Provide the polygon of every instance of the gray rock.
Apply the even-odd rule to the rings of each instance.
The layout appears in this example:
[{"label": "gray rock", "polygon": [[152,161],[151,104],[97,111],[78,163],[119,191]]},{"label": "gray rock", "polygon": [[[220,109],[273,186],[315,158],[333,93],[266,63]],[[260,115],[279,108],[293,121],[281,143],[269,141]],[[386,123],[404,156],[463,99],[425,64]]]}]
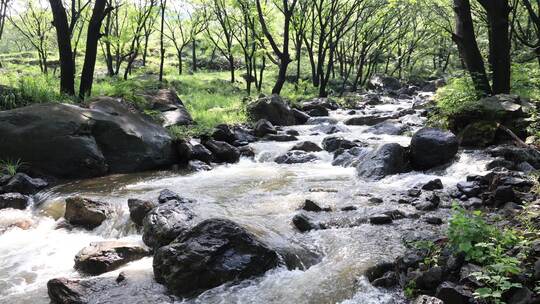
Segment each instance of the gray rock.
[{"label": "gray rock", "polygon": [[293,217],[292,224],[301,232],[306,232],[308,231],[320,229],[320,226],[312,222],[312,220],[307,216],[303,214],[298,214]]},{"label": "gray rock", "polygon": [[296,124],[296,119],[295,115],[293,111],[283,100],[279,95],[272,95],[268,97],[264,97],[249,105],[248,104],[247,110],[248,114],[252,120],[257,121],[261,119],[266,119],[274,125],[288,126]]},{"label": "gray rock", "polygon": [[116,241],[105,241],[92,243],[78,252],[75,258],[75,269],[83,273],[93,275],[99,275],[106,272],[112,271],[128,263],[142,258],[146,256],[150,255],[150,251],[146,248],[129,243]]},{"label": "gray rock", "polygon": [[0,209],[4,209],[8,208],[17,209],[23,210],[27,208],[30,203],[30,197],[24,195],[19,193],[7,193],[3,194],[0,194]]},{"label": "gray rock", "polygon": [[263,137],[268,134],[277,134],[277,130],[275,128],[272,124],[272,123],[265,119],[259,119],[254,125],[254,132],[257,137]]},{"label": "gray rock", "polygon": [[160,112],[164,127],[168,127],[176,125],[185,126],[195,124],[191,116],[178,96],[175,90],[171,89],[159,89],[156,93],[145,96],[146,98],[151,104],[152,109]]},{"label": "gray rock", "polygon": [[414,168],[424,170],[445,164],[453,159],[457,153],[458,149],[458,140],[452,133],[432,128],[423,128],[414,134],[411,141],[410,149],[411,161]]},{"label": "gray rock", "polygon": [[407,154],[405,148],[396,143],[392,143],[388,144],[385,144],[379,147],[375,150],[371,152],[358,164],[356,168],[358,176],[365,178],[374,179],[376,180],[384,178],[386,176],[406,172],[408,165]]},{"label": "gray rock", "polygon": [[23,173],[16,173],[4,186],[0,188],[1,192],[12,193],[19,193],[27,195],[32,195],[47,187],[48,183],[42,179],[38,178],[33,178]]},{"label": "gray rock", "polygon": [[295,151],[295,150],[307,152],[317,152],[322,151],[322,148],[320,147],[316,144],[312,142],[308,141],[305,141],[298,143],[291,148],[291,151]]},{"label": "gray rock", "polygon": [[391,116],[383,116],[370,115],[366,116],[358,116],[352,117],[343,122],[347,125],[362,125],[373,126],[383,122],[392,118]]},{"label": "gray rock", "polygon": [[471,291],[467,290],[463,287],[450,282],[443,282],[437,289],[435,296],[440,299],[445,303],[460,304],[469,304],[471,299],[473,299],[473,295]]},{"label": "gray rock", "polygon": [[143,220],[144,218],[150,211],[158,206],[158,204],[154,202],[150,201],[146,201],[138,199],[128,199],[128,206],[131,220],[138,226],[142,226]]},{"label": "gray rock", "polygon": [[71,197],[66,199],[66,208],[64,217],[71,225],[78,226],[91,230],[101,225],[113,211],[110,204],[105,202],[95,201],[77,196],[78,197]]},{"label": "gray rock", "polygon": [[391,135],[402,135],[406,130],[406,126],[398,122],[392,121],[385,121],[380,123],[379,123],[369,128],[364,132],[368,133],[372,133],[378,135],[384,134]]},{"label": "gray rock", "polygon": [[294,150],[296,151],[290,151],[285,154],[278,157],[274,160],[276,163],[281,164],[295,164],[311,162],[318,160],[318,157],[310,153],[309,153],[302,151]]}]

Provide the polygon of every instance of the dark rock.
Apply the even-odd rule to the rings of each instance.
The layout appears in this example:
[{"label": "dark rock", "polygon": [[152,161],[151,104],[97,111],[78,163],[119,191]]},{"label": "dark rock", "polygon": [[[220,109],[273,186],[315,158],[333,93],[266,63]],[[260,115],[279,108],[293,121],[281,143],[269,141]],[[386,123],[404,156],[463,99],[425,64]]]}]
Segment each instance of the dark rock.
[{"label": "dark rock", "polygon": [[265,136],[264,135],[263,139],[268,141],[287,142],[294,141],[298,140],[298,138],[294,136],[285,134],[269,134]]},{"label": "dark rock", "polygon": [[235,147],[225,142],[218,141],[214,140],[208,140],[203,142],[203,144],[207,149],[211,151],[214,157],[213,161],[220,163],[235,163],[239,161],[240,157],[240,151]]},{"label": "dark rock", "polygon": [[415,280],[416,288],[423,290],[433,290],[437,288],[442,281],[444,276],[444,270],[442,267],[436,266],[425,271],[420,273],[420,274]]},{"label": "dark rock", "polygon": [[372,197],[368,199],[368,201],[370,204],[374,204],[376,205],[381,204],[383,203],[383,199],[376,197]]},{"label": "dark rock", "polygon": [[339,105],[333,100],[329,98],[323,98],[315,98],[309,101],[301,103],[301,108],[305,111],[310,111],[308,110],[316,109],[322,107],[326,109],[335,110],[339,109]]},{"label": "dark rock", "polygon": [[495,190],[493,194],[493,200],[496,205],[499,206],[504,204],[510,202],[520,203],[521,201],[516,194],[511,186],[500,186],[495,189]]},{"label": "dark rock", "polygon": [[366,105],[378,105],[382,104],[381,96],[377,94],[368,94],[364,96],[363,100]]},{"label": "dark rock", "polygon": [[265,119],[259,119],[254,125],[254,132],[257,137],[263,137],[268,134],[277,134],[277,130],[275,128],[272,124],[272,123]]},{"label": "dark rock", "polygon": [[426,223],[434,225],[442,225],[443,221],[441,218],[437,217],[425,217],[424,219]]},{"label": "dark rock", "polygon": [[307,152],[317,152],[322,151],[322,148],[320,147],[316,144],[312,142],[308,141],[304,141],[294,145],[291,149],[291,151],[297,150]]},{"label": "dark rock", "polygon": [[406,130],[406,126],[398,122],[386,121],[383,122],[379,123],[369,128],[364,132],[368,133],[372,133],[378,135],[384,134],[391,135],[399,135],[403,134]]},{"label": "dark rock", "polygon": [[387,116],[383,116],[369,115],[367,116],[358,116],[352,117],[348,119],[344,122],[346,125],[364,125],[373,126],[383,122],[392,118],[393,117]]},{"label": "dark rock", "polygon": [[166,286],[169,291],[179,296],[192,296],[228,282],[234,282],[261,275],[279,264],[279,258],[277,253],[269,248],[244,228],[228,220],[220,219],[211,219],[202,222],[181,236],[170,245],[160,248],[156,253],[153,264],[155,280]]},{"label": "dark rock", "polygon": [[320,117],[329,116],[329,112],[328,111],[325,107],[321,106],[314,106],[314,107],[306,111],[307,114],[311,117]]},{"label": "dark rock", "polygon": [[278,125],[287,126],[296,124],[296,118],[293,111],[283,100],[279,95],[270,95],[272,96],[262,98],[251,104],[247,106],[247,111],[252,120],[257,121],[261,119],[266,119],[274,125]]},{"label": "dark rock", "polygon": [[176,193],[168,189],[165,189],[159,192],[158,200],[159,204],[163,204],[169,201],[174,200],[178,201],[182,201],[182,198]]},{"label": "dark rock", "polygon": [[305,151],[298,151],[294,150],[296,151],[290,151],[285,154],[278,157],[274,160],[276,163],[281,164],[292,164],[305,163],[314,161],[318,160],[318,157],[312,154],[304,152]]},{"label": "dark rock", "polygon": [[318,132],[326,134],[345,133],[350,131],[349,129],[343,126],[339,125],[321,124],[323,125],[319,125],[309,130],[313,132]]},{"label": "dark rock", "polygon": [[327,124],[334,125],[338,124],[339,121],[337,119],[328,117],[312,117],[305,123],[308,125],[318,125]]},{"label": "dark rock", "polygon": [[450,282],[443,282],[438,288],[435,296],[440,299],[445,303],[460,304],[469,304],[473,297],[473,293],[463,287]]},{"label": "dark rock", "polygon": [[143,220],[143,233],[142,237],[145,244],[150,247],[155,249],[169,244],[182,233],[185,232],[197,224],[201,220],[191,210],[186,207],[184,203],[176,201],[170,201],[153,209]]},{"label": "dark rock", "polygon": [[331,136],[333,137],[327,137],[323,139],[322,145],[324,149],[325,150],[329,152],[334,152],[338,150],[339,149],[345,149],[345,150],[353,148],[358,146],[358,144],[354,142],[345,139],[341,137]]},{"label": "dark rock", "polygon": [[378,225],[389,224],[393,222],[392,217],[388,215],[384,214],[379,215],[371,216],[369,219],[370,223],[374,225]]},{"label": "dark rock", "polygon": [[527,162],[521,162],[515,166],[515,170],[520,171],[526,173],[530,173],[535,171],[536,170],[532,165]]},{"label": "dark rock", "polygon": [[66,199],[66,208],[64,217],[70,224],[83,227],[90,230],[100,226],[103,221],[105,221],[112,211],[110,204],[104,202],[94,201],[76,196],[78,197],[71,197]]},{"label": "dark rock", "polygon": [[292,111],[296,121],[296,124],[306,124],[310,118],[310,116],[304,112],[297,109],[293,109]]},{"label": "dark rock", "polygon": [[346,206],[344,207],[343,207],[339,210],[346,212],[350,211],[354,211],[358,209],[354,206]]},{"label": "dark rock", "polygon": [[402,86],[402,85],[399,80],[393,77],[385,76],[373,76],[369,81],[368,88],[370,88],[388,91],[395,91],[399,90]]},{"label": "dark rock", "polygon": [[[235,126],[232,130],[236,139],[232,144],[236,146],[247,145],[248,143],[252,143],[257,141],[258,140],[253,131],[241,126]],[[239,144],[242,143],[241,145]]]},{"label": "dark rock", "polygon": [[458,142],[456,137],[452,133],[432,128],[423,128],[414,134],[411,141],[410,149],[411,161],[414,168],[424,170],[432,168],[446,163],[453,159],[458,150]]},{"label": "dark rock", "polygon": [[396,209],[394,210],[384,211],[382,214],[386,215],[391,217],[392,220],[397,220],[402,219],[406,217],[404,213],[401,211]]},{"label": "dark rock", "polygon": [[390,271],[386,273],[381,277],[371,282],[373,286],[377,287],[388,288],[395,286],[398,282],[397,274],[392,271]]},{"label": "dark rock", "polygon": [[4,194],[0,194],[0,210],[8,208],[17,209],[23,210],[27,208],[30,203],[30,197],[23,195],[19,193],[6,193]]},{"label": "dark rock", "polygon": [[32,178],[27,175],[23,173],[17,173],[1,188],[2,192],[11,193],[19,193],[27,195],[31,195],[34,194],[48,186],[48,183],[42,179],[38,178]]},{"label": "dark rock", "polygon": [[482,188],[475,182],[459,182],[457,185],[458,190],[462,193],[466,195],[468,197],[475,197],[479,195],[482,191]]},{"label": "dark rock", "polygon": [[214,128],[214,130],[211,136],[214,140],[219,141],[226,142],[232,145],[237,139],[236,135],[227,124],[220,124]]},{"label": "dark rock", "polygon": [[204,162],[208,164],[213,161],[213,156],[212,152],[202,145],[201,144],[197,144],[192,147],[192,159],[199,160]]},{"label": "dark rock", "polygon": [[146,201],[138,199],[128,199],[128,204],[130,215],[131,220],[138,226],[142,226],[143,220],[144,218],[150,211],[158,206],[158,204],[154,202],[150,201]]},{"label": "dark rock", "polygon": [[430,191],[443,189],[443,185],[441,180],[439,179],[436,179],[432,180],[422,186],[422,190],[425,190]]},{"label": "dark rock", "polygon": [[529,288],[525,287],[522,287],[516,290],[512,291],[511,290],[511,294],[507,302],[509,304],[531,304],[538,303],[537,301],[533,301],[535,295]]},{"label": "dark rock", "polygon": [[536,169],[540,169],[540,152],[533,148],[524,148],[508,145],[504,145],[502,146],[498,146],[494,148],[486,150],[490,155],[494,157],[501,157],[516,164],[526,162],[533,166]]},{"label": "dark rock", "polygon": [[320,228],[318,224],[313,223],[311,219],[305,215],[303,214],[298,214],[293,217],[292,224],[301,232],[305,232],[318,229]]},{"label": "dark rock", "polygon": [[411,197],[419,197],[421,195],[422,191],[420,189],[412,188],[407,191],[407,195]]},{"label": "dark rock", "polygon": [[297,130],[291,129],[287,130],[284,132],[288,135],[295,136],[299,136],[300,134]]},{"label": "dark rock", "polygon": [[169,89],[160,89],[154,94],[149,95],[145,96],[147,100],[151,103],[151,109],[161,112],[161,118],[163,121],[163,126],[166,127],[177,125],[190,125],[195,124],[191,116],[178,96],[175,90]]},{"label": "dark rock", "polygon": [[326,210],[322,208],[314,202],[310,200],[306,200],[301,208],[301,209],[310,212],[319,212],[326,211]]},{"label": "dark rock", "polygon": [[388,144],[385,144],[379,147],[375,150],[371,152],[358,164],[356,168],[358,176],[371,179],[381,179],[389,175],[406,172],[408,165],[407,154],[405,148],[396,143],[392,143]]},{"label": "dark rock", "polygon": [[240,147],[239,150],[242,158],[243,157],[251,158],[255,157],[255,152],[253,148],[249,146],[242,146],[244,147]]},{"label": "dark rock", "polygon": [[478,122],[474,122],[465,127],[459,136],[460,145],[466,147],[486,147],[494,143],[498,128],[497,122],[493,121],[480,121]]},{"label": "dark rock", "polygon": [[511,170],[515,167],[515,164],[513,162],[505,160],[504,158],[500,157],[497,158],[487,164],[486,167],[487,170],[491,170],[497,168],[505,168]]},{"label": "dark rock", "polygon": [[149,250],[140,246],[128,243],[116,241],[107,241],[103,242],[99,242],[91,243],[90,246],[84,248],[75,256],[75,269],[76,269],[83,273],[93,275],[99,275],[106,272],[112,271],[128,263],[142,258],[150,254]]}]

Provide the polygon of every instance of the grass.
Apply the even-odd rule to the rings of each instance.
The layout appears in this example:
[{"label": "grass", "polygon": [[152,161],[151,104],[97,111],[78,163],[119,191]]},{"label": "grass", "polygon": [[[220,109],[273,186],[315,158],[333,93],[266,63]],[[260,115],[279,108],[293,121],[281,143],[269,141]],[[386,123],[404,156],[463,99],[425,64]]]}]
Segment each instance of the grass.
[{"label": "grass", "polygon": [[0,173],[6,174],[10,176],[14,176],[19,170],[20,168],[23,164],[20,160],[0,160]]}]

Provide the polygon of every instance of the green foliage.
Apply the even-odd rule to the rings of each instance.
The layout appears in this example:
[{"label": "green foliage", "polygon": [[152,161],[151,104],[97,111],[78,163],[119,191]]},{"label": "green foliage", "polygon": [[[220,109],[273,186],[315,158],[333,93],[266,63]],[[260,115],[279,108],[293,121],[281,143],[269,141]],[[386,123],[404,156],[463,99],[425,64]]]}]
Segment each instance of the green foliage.
[{"label": "green foliage", "polygon": [[23,164],[19,159],[17,160],[0,160],[0,172],[1,172],[10,176],[14,176],[19,170]]},{"label": "green foliage", "polygon": [[437,90],[435,98],[436,99],[438,108],[444,116],[451,116],[464,111],[477,108],[479,105],[477,95],[471,80],[468,76],[464,76],[460,77],[457,77],[450,80],[447,85]]},{"label": "green foliage", "polygon": [[173,138],[174,139],[188,139],[192,137],[195,137],[203,135],[209,135],[213,129],[206,126],[194,125],[196,126],[173,126],[168,128],[169,133]]}]

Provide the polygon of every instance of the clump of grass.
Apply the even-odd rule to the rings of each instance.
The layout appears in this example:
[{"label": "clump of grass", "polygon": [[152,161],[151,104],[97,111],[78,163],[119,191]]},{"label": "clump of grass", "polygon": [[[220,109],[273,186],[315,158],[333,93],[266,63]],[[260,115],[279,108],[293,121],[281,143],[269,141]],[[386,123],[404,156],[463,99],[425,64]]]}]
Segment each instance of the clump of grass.
[{"label": "clump of grass", "polygon": [[193,125],[195,126],[172,126],[168,128],[169,133],[173,139],[188,139],[194,137],[198,137],[204,135],[208,135],[212,132],[212,128],[209,128],[205,126],[197,125]]},{"label": "clump of grass", "polygon": [[10,176],[14,176],[20,169],[23,164],[20,160],[21,159],[15,160],[11,160],[7,159],[9,160],[0,160],[0,172],[1,172]]},{"label": "clump of grass", "polygon": [[437,90],[435,98],[437,102],[437,106],[443,115],[450,116],[464,112],[476,108],[480,105],[478,102],[477,94],[472,83],[472,80],[468,77],[458,77],[449,81],[447,85]]}]

